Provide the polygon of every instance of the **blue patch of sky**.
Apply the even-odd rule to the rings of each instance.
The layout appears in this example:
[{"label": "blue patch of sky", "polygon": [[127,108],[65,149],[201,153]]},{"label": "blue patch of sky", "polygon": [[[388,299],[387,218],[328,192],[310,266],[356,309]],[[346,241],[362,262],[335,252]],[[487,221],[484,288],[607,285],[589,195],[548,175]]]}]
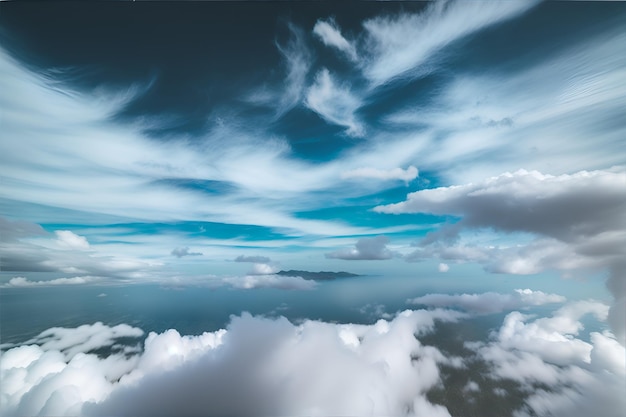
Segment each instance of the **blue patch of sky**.
[{"label": "blue patch of sky", "polygon": [[[279,233],[270,228],[261,226],[238,224],[231,224],[212,222],[183,221],[167,223],[163,222],[141,223],[120,223],[90,226],[91,229],[110,229],[115,230],[114,235],[118,237],[140,235],[155,235],[178,234],[186,235],[190,237],[224,239],[240,238],[253,241],[279,239],[289,239],[289,237]],[[79,230],[85,227],[85,225],[73,223],[41,223],[41,226],[48,231],[61,230]]]}]

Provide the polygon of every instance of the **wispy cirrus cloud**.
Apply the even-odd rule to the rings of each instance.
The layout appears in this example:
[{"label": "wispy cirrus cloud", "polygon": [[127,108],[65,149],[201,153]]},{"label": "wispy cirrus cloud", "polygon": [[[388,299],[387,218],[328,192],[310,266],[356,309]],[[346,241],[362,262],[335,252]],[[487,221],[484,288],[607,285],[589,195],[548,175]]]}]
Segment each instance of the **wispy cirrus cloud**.
[{"label": "wispy cirrus cloud", "polygon": [[419,172],[414,166],[410,166],[406,169],[398,168],[394,168],[386,170],[374,168],[359,168],[342,173],[341,177],[347,179],[358,178],[367,178],[385,180],[392,180],[394,179],[401,180],[407,183],[417,178]]},{"label": "wispy cirrus cloud", "polygon": [[355,113],[360,105],[360,100],[346,87],[338,85],[327,69],[323,69],[316,75],[315,82],[307,91],[305,102],[306,106],[318,114],[326,121],[341,126],[346,127],[346,133],[351,136],[362,137],[365,133],[365,128],[358,120]]},{"label": "wispy cirrus cloud", "polygon": [[469,2],[458,1],[454,2],[432,2],[420,13],[378,17],[365,21],[363,25],[367,35],[367,49],[371,52],[362,65],[365,76],[375,85],[383,84],[399,76],[412,76],[432,72],[432,62],[426,62],[441,49],[451,43],[479,30],[517,16],[534,6],[537,1],[509,1],[505,2],[475,1]]},{"label": "wispy cirrus cloud", "polygon": [[333,18],[325,20],[318,20],[313,29],[313,33],[318,36],[323,43],[327,46],[335,48],[347,56],[350,60],[355,61],[358,59],[355,46],[344,37],[341,33],[342,32]]}]

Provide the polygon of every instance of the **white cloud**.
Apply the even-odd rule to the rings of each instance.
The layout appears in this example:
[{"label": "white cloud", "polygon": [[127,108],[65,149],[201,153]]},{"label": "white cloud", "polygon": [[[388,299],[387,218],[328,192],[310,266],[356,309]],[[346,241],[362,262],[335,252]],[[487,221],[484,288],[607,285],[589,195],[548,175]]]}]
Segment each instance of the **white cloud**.
[{"label": "white cloud", "polygon": [[228,277],[221,280],[225,283],[239,289],[272,288],[287,290],[309,290],[314,289],[318,284],[314,281],[305,279],[301,277],[297,277],[278,275],[274,275],[274,272],[266,272],[262,274],[247,275],[242,277]]},{"label": "white cloud", "polygon": [[380,260],[391,259],[393,256],[393,252],[386,247],[390,240],[384,236],[370,237],[372,238],[365,237],[358,240],[353,248],[347,249],[343,249],[325,254],[326,258],[342,259],[347,260]]},{"label": "white cloud", "polygon": [[[591,301],[581,301],[563,306],[551,317],[537,319],[533,321],[518,312],[509,313],[499,331],[493,334],[493,340],[487,344],[479,343],[474,346],[479,356],[493,366],[490,377],[494,379],[509,379],[522,383],[530,393],[523,408],[516,411],[515,416],[542,415],[583,417],[591,414],[617,417],[626,406],[626,399],[623,395],[626,384],[626,352],[610,332],[601,333],[591,332],[590,343],[577,337],[583,326],[580,320],[585,314],[594,314],[601,320],[607,317],[608,306]],[[535,387],[539,384],[545,385],[547,389]]]},{"label": "white cloud", "polygon": [[286,67],[285,88],[279,100],[279,105],[277,109],[277,115],[281,116],[292,108],[300,103],[304,90],[307,75],[310,69],[311,63],[311,55],[304,39],[304,35],[300,29],[294,25],[289,24],[290,38],[286,45],[282,45],[277,42],[276,45],[279,51],[284,58]]},{"label": "white cloud", "polygon": [[175,256],[179,258],[186,256],[198,256],[203,255],[202,253],[198,252],[190,252],[190,251],[189,247],[179,247],[172,250],[171,255]]},{"label": "white cloud", "polygon": [[313,33],[318,36],[323,43],[327,46],[333,47],[344,53],[347,57],[353,61],[357,61],[357,55],[356,48],[342,35],[340,30],[336,23],[332,18],[327,20],[318,20],[314,26]]},{"label": "white cloud", "polygon": [[342,86],[338,86],[327,69],[322,69],[316,76],[315,83],[307,90],[305,103],[307,107],[317,113],[325,120],[330,123],[346,127],[346,133],[351,136],[357,137],[361,137],[365,134],[365,130],[361,123],[356,119],[355,112],[360,106],[360,101],[354,96],[350,90]]},{"label": "white cloud", "polygon": [[484,262],[492,272],[531,274],[550,268],[566,271],[590,269],[608,269],[610,273],[608,286],[615,298],[611,322],[614,333],[623,344],[626,339],[626,318],[619,315],[626,297],[626,285],[616,284],[624,280],[623,255],[626,242],[626,172],[622,166],[604,170],[586,171],[556,176],[522,170],[512,173],[507,173],[476,183],[423,190],[408,194],[406,201],[373,208],[376,212],[393,214],[406,213],[422,213],[454,215],[462,218],[456,224],[442,228],[424,239],[417,250],[407,257],[419,259],[430,255],[441,256],[450,251],[449,241],[456,239],[463,229],[492,229],[497,231],[530,233],[541,237],[528,244],[515,248],[475,248],[473,253],[462,252],[459,258]]},{"label": "white cloud", "polygon": [[448,264],[444,263],[439,263],[438,267],[438,271],[443,273],[448,272],[450,268]]},{"label": "white cloud", "polygon": [[489,292],[477,294],[457,294],[453,295],[445,294],[429,294],[409,300],[412,304],[424,305],[432,307],[456,307],[461,308],[470,312],[485,314],[497,313],[508,310],[512,310],[531,306],[535,306],[553,303],[562,303],[566,301],[565,297],[555,294],[547,294],[541,291],[535,291],[528,289],[517,289],[515,292],[508,294]]},{"label": "white cloud", "polygon": [[396,16],[377,17],[366,21],[363,25],[367,33],[367,48],[370,54],[362,65],[364,73],[374,85],[382,84],[398,76],[429,72],[430,69],[420,68],[436,53],[449,44],[463,37],[479,30],[515,17],[535,5],[537,1],[509,1],[503,2],[481,1],[457,1],[453,2],[432,2],[419,14],[400,14]]},{"label": "white cloud", "polygon": [[414,166],[410,166],[406,169],[396,168],[385,170],[374,168],[359,168],[342,173],[342,178],[346,179],[353,178],[371,178],[385,180],[392,180],[396,179],[404,181],[407,183],[418,177],[418,170]]},{"label": "white cloud", "polygon": [[[4,414],[8,416],[27,415],[208,415],[377,415],[450,416],[445,407],[429,403],[424,393],[440,382],[438,364],[449,362],[436,348],[421,345],[414,335],[431,331],[435,320],[456,321],[461,315],[453,312],[436,310],[432,311],[405,311],[390,321],[379,320],[375,325],[334,324],[309,321],[297,327],[283,318],[272,320],[244,315],[233,318],[227,329],[195,336],[182,336],[174,330],[149,334],[142,352],[128,357],[115,353],[101,359],[90,351],[98,347],[114,346],[114,339],[121,337],[139,337],[141,330],[129,327],[83,326],[77,329],[51,329],[32,344],[10,349],[3,354],[1,391]],[[106,335],[94,341],[98,334]],[[74,348],[73,355],[66,354]]]},{"label": "white cloud", "polygon": [[261,275],[274,274],[279,271],[279,268],[275,265],[267,263],[254,263],[252,269],[249,273],[249,274],[254,275]]},{"label": "white cloud", "polygon": [[15,277],[10,279],[8,283],[3,285],[3,287],[26,287],[45,286],[68,285],[79,285],[83,284],[90,283],[100,280],[101,279],[97,277],[87,276],[77,276],[79,277],[63,278],[58,278],[49,280],[41,281],[35,281],[29,280],[24,277]]},{"label": "white cloud", "polygon": [[54,232],[57,237],[57,241],[60,246],[64,248],[82,250],[89,250],[90,246],[86,238],[82,236],[77,235],[70,231],[66,230],[58,230]]}]

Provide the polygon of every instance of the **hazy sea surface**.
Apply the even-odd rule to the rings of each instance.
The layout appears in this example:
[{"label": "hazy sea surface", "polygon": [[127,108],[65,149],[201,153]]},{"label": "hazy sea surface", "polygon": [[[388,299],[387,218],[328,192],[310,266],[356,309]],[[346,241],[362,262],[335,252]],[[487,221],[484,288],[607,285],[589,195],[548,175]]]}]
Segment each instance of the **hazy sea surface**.
[{"label": "hazy sea surface", "polygon": [[[193,335],[224,328],[232,316],[244,312],[271,317],[284,316],[294,322],[309,319],[343,323],[373,323],[385,313],[389,314],[416,307],[407,303],[407,299],[434,292],[451,293],[496,291],[505,293],[524,286],[524,282],[498,282],[495,289],[477,286],[475,282],[468,280],[465,287],[457,281],[451,288],[445,279],[419,279],[404,277],[361,276],[320,282],[315,289],[306,291],[263,288],[244,290],[230,287],[186,286],[173,286],[158,284],[79,286],[58,286],[27,288],[0,288],[0,343],[20,343],[51,327],[75,327],[100,321],[108,325],[124,323],[138,327],[147,332],[160,332],[172,328],[183,334]],[[493,325],[501,324],[501,320],[495,316]],[[547,306],[551,311],[555,306]]]}]

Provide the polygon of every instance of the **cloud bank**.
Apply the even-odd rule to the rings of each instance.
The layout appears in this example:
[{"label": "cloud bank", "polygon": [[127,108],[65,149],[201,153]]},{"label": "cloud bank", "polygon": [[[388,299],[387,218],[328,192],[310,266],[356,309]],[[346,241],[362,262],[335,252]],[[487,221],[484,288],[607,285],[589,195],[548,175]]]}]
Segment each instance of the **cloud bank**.
[{"label": "cloud bank", "polygon": [[[555,176],[524,170],[504,174],[476,183],[422,190],[409,194],[404,202],[374,207],[374,211],[387,214],[420,213],[458,216],[460,220],[426,236],[412,254],[407,255],[408,260],[435,257],[485,263],[487,271],[514,274],[532,274],[548,269],[567,271],[609,270],[607,286],[615,298],[610,319],[615,334],[623,344],[626,338],[626,294],[624,257],[626,242],[626,172],[622,166],[605,170],[587,171]],[[532,234],[537,237],[529,243],[504,248],[456,245],[462,230],[491,229],[499,232]]]},{"label": "cloud bank", "polygon": [[[457,321],[459,313],[439,310],[427,311],[405,311],[390,321],[381,320],[373,325],[342,325],[308,321],[297,327],[282,317],[275,320],[244,315],[233,318],[227,329],[195,336],[182,336],[174,330],[146,336],[142,353],[114,352],[103,359],[89,351],[114,344],[121,337],[138,338],[142,330],[122,325],[111,328],[98,323],[73,329],[52,329],[23,345],[6,351],[2,358],[2,404],[6,416],[29,415],[131,415],[135,416],[174,415],[362,415],[379,415],[450,416],[445,407],[429,403],[424,394],[440,381],[438,363],[450,363],[436,348],[422,345],[414,335],[431,331],[436,321]],[[98,333],[104,337],[94,340]]]},{"label": "cloud bank", "polygon": [[410,304],[423,305],[431,307],[457,307],[469,312],[483,314],[498,313],[503,311],[519,309],[530,306],[537,306],[552,303],[562,303],[566,301],[565,297],[555,294],[547,294],[541,291],[535,291],[528,289],[518,289],[510,294],[504,294],[492,292],[477,294],[457,294],[453,295],[445,294],[429,294],[409,300]]}]

